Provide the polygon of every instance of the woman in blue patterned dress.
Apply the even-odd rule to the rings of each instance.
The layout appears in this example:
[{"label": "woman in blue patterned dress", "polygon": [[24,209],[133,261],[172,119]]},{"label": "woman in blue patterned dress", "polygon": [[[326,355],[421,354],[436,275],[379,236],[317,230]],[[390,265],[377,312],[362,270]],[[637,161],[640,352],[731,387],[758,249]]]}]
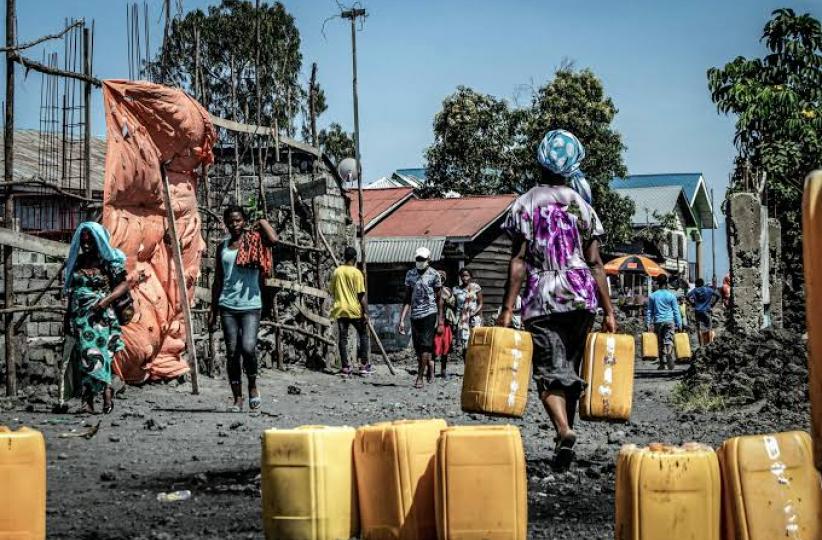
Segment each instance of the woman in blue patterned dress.
[{"label": "woman in blue patterned dress", "polygon": [[92,222],[83,222],[75,232],[70,249],[65,271],[64,295],[69,299],[64,326],[65,333],[75,339],[75,357],[82,377],[83,412],[93,413],[95,396],[102,393],[104,414],[108,414],[113,410],[114,398],[111,382],[111,367],[114,354],[124,348],[118,318],[112,306],[115,301],[128,292],[125,267],[126,259],[123,252],[111,246],[108,233],[102,225]]},{"label": "woman in blue patterned dress", "polygon": [[541,184],[519,197],[512,206],[503,228],[511,235],[513,245],[503,305],[497,324],[510,327],[518,293],[524,284],[525,288],[522,298],[522,321],[533,340],[533,370],[540,397],[556,431],[556,461],[561,468],[572,460],[576,434],[573,428],[577,403],[586,382],[578,375],[586,338],[592,327],[598,306],[604,310],[603,331],[616,332],[616,324],[599,249],[604,230],[591,204],[591,189],[578,167],[586,153],[575,135],[563,130],[547,132],[538,150],[538,160],[542,167]]}]

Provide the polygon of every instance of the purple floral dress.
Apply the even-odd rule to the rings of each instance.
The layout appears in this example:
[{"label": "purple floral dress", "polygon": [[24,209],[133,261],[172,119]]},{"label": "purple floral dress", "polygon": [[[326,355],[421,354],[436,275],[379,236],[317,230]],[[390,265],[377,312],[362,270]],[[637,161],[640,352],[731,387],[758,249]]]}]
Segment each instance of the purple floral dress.
[{"label": "purple floral dress", "polygon": [[574,190],[565,186],[537,186],[518,198],[513,205],[502,228],[512,235],[524,238],[527,244],[526,251],[527,278],[523,300],[523,321],[551,314],[583,310],[595,312],[598,304],[595,281],[585,260],[583,247],[591,238],[604,235],[603,227],[593,208]]}]

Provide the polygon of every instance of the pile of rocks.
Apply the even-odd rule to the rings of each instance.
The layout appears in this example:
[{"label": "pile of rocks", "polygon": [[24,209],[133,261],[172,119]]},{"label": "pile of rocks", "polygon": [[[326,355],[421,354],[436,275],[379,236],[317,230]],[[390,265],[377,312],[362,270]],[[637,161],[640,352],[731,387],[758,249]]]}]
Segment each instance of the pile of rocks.
[{"label": "pile of rocks", "polygon": [[715,342],[696,351],[692,366],[686,375],[684,382],[689,389],[707,388],[712,395],[721,396],[728,405],[745,405],[762,401],[771,409],[796,411],[807,407],[808,397],[807,343],[802,335],[786,329],[767,329],[755,335],[737,335],[729,331],[723,332]]}]

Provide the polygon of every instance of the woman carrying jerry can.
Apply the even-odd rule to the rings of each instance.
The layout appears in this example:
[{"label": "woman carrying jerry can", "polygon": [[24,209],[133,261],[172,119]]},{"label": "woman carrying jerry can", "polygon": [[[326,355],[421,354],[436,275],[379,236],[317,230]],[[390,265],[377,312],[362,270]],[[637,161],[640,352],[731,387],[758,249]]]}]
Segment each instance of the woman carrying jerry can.
[{"label": "woman carrying jerry can", "polygon": [[604,309],[603,332],[616,332],[616,323],[599,249],[603,227],[591,204],[590,186],[579,168],[585,153],[580,141],[571,132],[555,130],[547,133],[539,146],[537,156],[542,167],[540,184],[518,198],[513,205],[503,227],[511,235],[513,243],[503,307],[497,321],[498,326],[510,326],[517,297],[524,282],[525,288],[522,298],[522,318],[525,329],[533,335],[533,371],[540,398],[556,430],[556,464],[564,468],[571,462],[576,436],[573,427],[577,404],[586,382],[578,375],[586,338],[592,327],[598,305]]}]

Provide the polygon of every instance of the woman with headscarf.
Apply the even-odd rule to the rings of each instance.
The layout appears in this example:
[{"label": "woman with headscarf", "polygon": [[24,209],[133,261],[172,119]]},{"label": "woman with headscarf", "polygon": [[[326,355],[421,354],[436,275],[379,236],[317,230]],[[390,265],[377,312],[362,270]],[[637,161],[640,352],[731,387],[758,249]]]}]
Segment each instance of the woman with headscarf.
[{"label": "woman with headscarf", "polygon": [[542,167],[540,184],[518,198],[511,208],[503,227],[511,236],[513,243],[503,307],[497,321],[499,326],[510,326],[518,294],[523,284],[522,309],[523,324],[533,339],[533,371],[540,398],[556,430],[556,465],[566,468],[573,457],[576,434],[573,428],[577,403],[585,385],[579,371],[586,338],[592,327],[598,306],[604,309],[603,331],[616,332],[616,323],[599,249],[604,230],[591,204],[591,189],[579,168],[585,154],[582,144],[574,135],[564,129],[547,132],[538,149],[537,158]]},{"label": "woman with headscarf", "polygon": [[114,408],[114,396],[111,384],[111,366],[114,354],[124,348],[118,314],[112,306],[128,293],[128,285],[126,278],[126,258],[122,251],[111,246],[107,230],[100,224],[93,222],[84,222],[75,230],[66,264],[64,293],[69,301],[64,324],[65,334],[74,338],[75,353],[82,379],[83,412],[94,413],[95,395],[102,393],[104,414],[109,414]]}]

